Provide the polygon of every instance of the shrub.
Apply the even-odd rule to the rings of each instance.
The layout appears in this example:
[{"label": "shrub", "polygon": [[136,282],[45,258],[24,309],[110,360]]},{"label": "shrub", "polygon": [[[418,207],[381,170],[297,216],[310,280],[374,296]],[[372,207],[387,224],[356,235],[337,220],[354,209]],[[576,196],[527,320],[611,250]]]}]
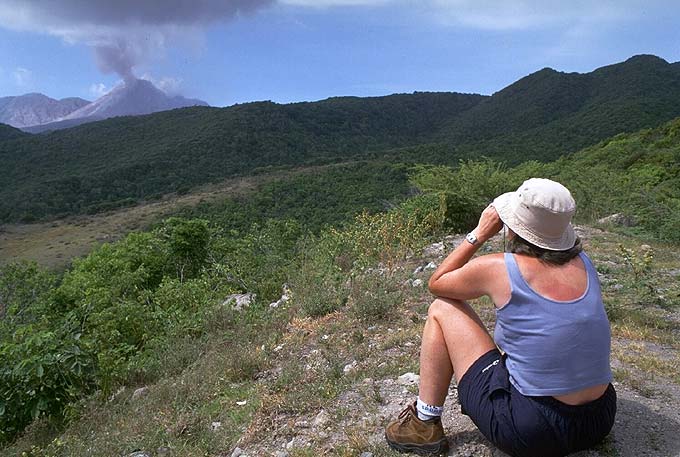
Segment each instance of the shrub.
[{"label": "shrub", "polygon": [[325,315],[338,309],[346,304],[347,294],[347,282],[348,274],[342,271],[341,267],[336,264],[335,259],[337,239],[322,233],[321,237],[309,237],[302,240],[298,248],[299,252],[293,269],[290,276],[290,281],[293,297],[293,303],[300,307],[304,314],[314,317]]},{"label": "shrub", "polygon": [[66,405],[75,401],[94,386],[93,365],[91,356],[80,340],[80,334],[35,329],[29,324],[16,331],[14,341],[0,343],[0,358],[3,362],[0,368],[0,441],[6,441],[11,439],[32,421],[41,416],[61,417]]},{"label": "shrub", "polygon": [[349,306],[351,311],[354,316],[362,320],[369,321],[374,321],[385,318],[394,308],[400,306],[404,299],[404,296],[399,286],[396,282],[394,275],[389,275],[382,272],[370,272],[372,273],[357,276],[353,278],[349,300]]}]

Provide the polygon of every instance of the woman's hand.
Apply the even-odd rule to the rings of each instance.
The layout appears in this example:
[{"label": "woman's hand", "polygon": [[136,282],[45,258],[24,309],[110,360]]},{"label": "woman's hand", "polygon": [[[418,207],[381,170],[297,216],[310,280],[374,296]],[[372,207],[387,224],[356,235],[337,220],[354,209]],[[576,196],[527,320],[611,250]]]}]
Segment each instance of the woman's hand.
[{"label": "woman's hand", "polygon": [[482,213],[478,225],[474,230],[474,234],[480,242],[485,242],[501,230],[503,226],[503,224],[495,208],[490,204]]}]

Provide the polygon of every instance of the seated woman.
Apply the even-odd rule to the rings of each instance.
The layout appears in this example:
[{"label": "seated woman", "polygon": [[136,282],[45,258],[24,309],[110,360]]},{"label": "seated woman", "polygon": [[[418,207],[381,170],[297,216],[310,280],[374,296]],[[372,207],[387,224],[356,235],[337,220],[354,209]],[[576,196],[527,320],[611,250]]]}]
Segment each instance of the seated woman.
[{"label": "seated woman", "polygon": [[[445,452],[448,448],[440,418],[452,376],[456,377],[462,413],[469,416],[487,439],[511,456],[558,457],[591,447],[601,441],[612,428],[616,411],[616,392],[611,384],[610,355],[610,327],[603,305],[598,276],[571,225],[575,203],[569,191],[556,181],[534,178],[524,182],[517,191],[501,195],[483,211],[478,225],[435,271],[429,282],[430,291],[438,297],[431,305],[423,333],[420,360],[420,382],[418,399],[386,427],[386,439],[393,449],[425,455]],[[462,301],[488,295],[495,305],[497,319],[493,340],[471,306]],[[503,228],[504,223],[509,229],[509,253],[486,255],[470,260],[480,246]]]}]

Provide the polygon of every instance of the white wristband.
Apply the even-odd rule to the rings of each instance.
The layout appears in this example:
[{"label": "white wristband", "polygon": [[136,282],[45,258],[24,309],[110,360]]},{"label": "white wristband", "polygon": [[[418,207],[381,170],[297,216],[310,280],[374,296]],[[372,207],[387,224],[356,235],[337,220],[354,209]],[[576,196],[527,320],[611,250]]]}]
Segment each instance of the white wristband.
[{"label": "white wristband", "polygon": [[467,234],[465,238],[469,243],[473,245],[477,245],[478,243],[478,239],[474,233],[475,232],[471,232]]}]

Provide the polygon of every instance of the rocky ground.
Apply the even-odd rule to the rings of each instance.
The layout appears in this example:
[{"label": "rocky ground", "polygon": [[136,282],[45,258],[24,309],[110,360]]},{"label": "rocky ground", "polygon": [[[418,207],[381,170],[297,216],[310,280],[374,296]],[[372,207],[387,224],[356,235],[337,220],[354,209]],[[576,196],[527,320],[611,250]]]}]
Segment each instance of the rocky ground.
[{"label": "rocky ground", "polygon": [[[247,456],[358,455],[364,457],[398,455],[387,447],[384,441],[384,426],[415,398],[418,383],[417,368],[420,334],[430,297],[423,284],[434,265],[442,260],[449,247],[455,245],[459,238],[450,237],[442,243],[429,246],[421,257],[412,259],[402,270],[413,271],[404,284],[412,289],[398,315],[385,322],[358,329],[340,313],[315,321],[293,321],[287,337],[274,349],[277,353],[274,365],[261,379],[262,384],[276,382],[292,359],[300,361],[299,368],[311,374],[298,378],[298,382],[318,383],[319,373],[328,372],[336,364],[339,393],[319,408],[301,407],[302,414],[283,407],[266,415],[266,425],[254,421],[233,449],[223,456]],[[630,321],[624,316],[613,321],[613,365],[618,396],[618,411],[615,426],[609,438],[596,449],[575,454],[579,457],[599,457],[680,456],[680,385],[678,347],[679,322],[677,306],[645,306],[646,320]],[[581,227],[579,231],[591,256],[602,270],[601,279],[605,296],[633,294],[627,273],[616,253],[626,246],[624,239],[601,230]],[[505,456],[481,435],[468,417],[460,414],[456,388],[453,384],[445,406],[444,423],[450,446],[449,456]],[[660,254],[654,272],[658,285],[674,280],[680,259],[676,252]],[[488,303],[477,303],[476,307],[491,330],[493,323],[493,313]],[[639,246],[633,241],[629,248],[636,253],[664,247]],[[677,289],[667,287],[661,292],[677,294]],[[501,241],[497,240],[486,249],[495,250]],[[635,315],[637,304],[630,308]],[[311,389],[307,395],[316,395]]]}]

